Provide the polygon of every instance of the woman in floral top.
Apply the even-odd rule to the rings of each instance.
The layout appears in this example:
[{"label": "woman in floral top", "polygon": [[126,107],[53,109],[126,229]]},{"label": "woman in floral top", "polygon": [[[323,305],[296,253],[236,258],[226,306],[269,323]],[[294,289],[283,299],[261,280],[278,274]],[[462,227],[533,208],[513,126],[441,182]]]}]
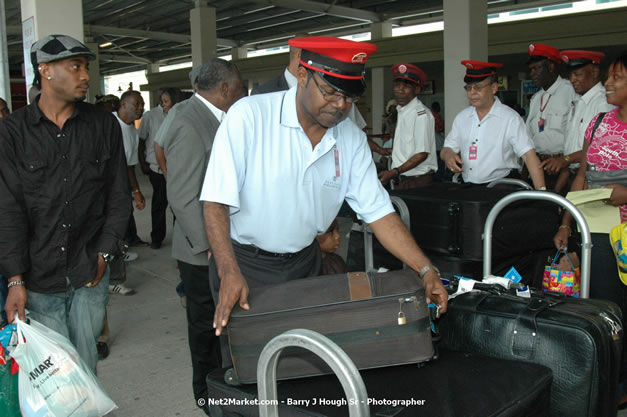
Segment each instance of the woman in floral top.
[{"label": "woman in floral top", "polygon": [[[586,130],[583,150],[587,159],[582,163],[572,186],[571,192],[589,188],[585,176],[586,170],[593,169],[597,171],[627,170],[627,50],[611,63],[608,73],[608,78],[605,84],[608,104],[617,105],[618,109],[605,113],[592,138],[595,123],[602,113],[594,117]],[[591,279],[590,297],[613,301],[619,305],[625,316],[624,287],[618,274],[615,255],[610,244],[609,229],[607,233],[592,233],[592,240],[593,244],[590,275]],[[615,184],[607,186],[614,189],[607,203],[616,206],[620,207],[621,222],[627,222],[627,184]],[[557,247],[562,246],[566,247],[568,239],[572,217],[566,212],[559,230],[555,236],[554,241]]]}]

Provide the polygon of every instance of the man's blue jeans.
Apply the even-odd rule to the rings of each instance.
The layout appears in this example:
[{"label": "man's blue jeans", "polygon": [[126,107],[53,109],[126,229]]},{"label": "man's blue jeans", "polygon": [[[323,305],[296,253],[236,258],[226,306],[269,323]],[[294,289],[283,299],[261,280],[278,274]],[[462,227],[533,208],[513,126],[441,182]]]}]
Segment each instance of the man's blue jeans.
[{"label": "man's blue jeans", "polygon": [[108,301],[109,267],[97,287],[74,289],[68,282],[66,292],[61,293],[47,294],[27,291],[27,308],[30,313],[30,317],[51,329],[65,336],[72,342],[80,356],[95,374],[98,357],[96,343],[102,328],[106,305]]}]

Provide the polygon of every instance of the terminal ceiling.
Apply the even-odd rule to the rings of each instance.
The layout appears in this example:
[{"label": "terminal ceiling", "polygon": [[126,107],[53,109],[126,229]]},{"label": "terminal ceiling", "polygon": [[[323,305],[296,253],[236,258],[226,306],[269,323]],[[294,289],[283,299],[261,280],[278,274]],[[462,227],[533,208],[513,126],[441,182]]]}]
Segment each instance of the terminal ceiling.
[{"label": "terminal ceiling", "polygon": [[[372,23],[391,22],[394,27],[407,26],[441,20],[443,13],[442,0],[209,0],[83,0],[83,19],[85,26],[85,39],[100,44],[111,42],[111,46],[100,49],[100,67],[103,74],[120,73],[145,69],[147,64],[173,64],[191,60],[190,11],[199,3],[216,9],[217,23],[218,55],[230,54],[232,47],[245,47],[251,50],[281,46],[296,33],[305,32],[314,35],[339,36],[369,31]],[[10,67],[13,73],[20,73],[23,60],[21,37],[21,14],[19,1],[11,0],[5,2]],[[548,0],[488,0],[488,13],[495,13],[565,2]]]}]

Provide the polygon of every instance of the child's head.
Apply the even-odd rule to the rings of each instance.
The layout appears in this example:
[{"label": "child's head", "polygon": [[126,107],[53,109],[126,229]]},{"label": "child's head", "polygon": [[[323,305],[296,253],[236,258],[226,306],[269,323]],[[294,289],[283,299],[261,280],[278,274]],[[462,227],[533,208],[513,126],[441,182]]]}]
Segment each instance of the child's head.
[{"label": "child's head", "polygon": [[323,253],[332,253],[339,247],[340,237],[338,227],[337,220],[334,220],[328,229],[324,234],[317,236],[317,239]]}]

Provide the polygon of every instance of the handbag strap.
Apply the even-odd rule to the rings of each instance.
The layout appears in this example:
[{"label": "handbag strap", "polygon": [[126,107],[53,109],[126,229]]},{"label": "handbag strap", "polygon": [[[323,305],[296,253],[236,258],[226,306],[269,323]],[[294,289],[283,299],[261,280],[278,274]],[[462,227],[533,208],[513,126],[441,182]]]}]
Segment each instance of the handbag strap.
[{"label": "handbag strap", "polygon": [[596,131],[603,119],[606,114],[606,112],[600,112],[593,126],[590,137],[590,141],[591,143],[593,139]]},{"label": "handbag strap", "polygon": [[551,264],[551,269],[555,266],[557,266],[558,262],[557,261],[561,253],[565,253],[564,254],[572,268],[572,271],[575,271],[575,267],[570,258],[567,251],[564,247],[560,247],[557,251],[557,252]]}]

